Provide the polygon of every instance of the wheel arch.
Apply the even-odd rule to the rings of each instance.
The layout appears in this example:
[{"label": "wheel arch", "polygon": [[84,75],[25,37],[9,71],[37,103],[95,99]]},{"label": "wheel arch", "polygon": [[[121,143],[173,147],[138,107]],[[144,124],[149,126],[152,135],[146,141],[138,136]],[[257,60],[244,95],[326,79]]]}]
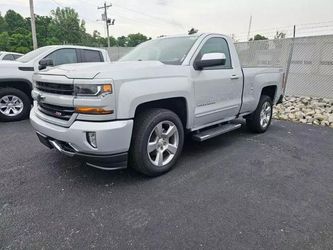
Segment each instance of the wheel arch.
[{"label": "wheel arch", "polygon": [[31,82],[28,80],[26,79],[16,78],[14,79],[0,79],[0,88],[12,88],[20,90],[28,96],[31,102],[32,102],[31,92],[33,88],[32,86],[33,86]]},{"label": "wheel arch", "polygon": [[261,96],[265,95],[270,97],[273,103],[274,103],[275,99],[276,99],[277,87],[276,85],[270,85],[263,87],[261,92]]},{"label": "wheel arch", "polygon": [[156,108],[162,108],[170,110],[177,114],[181,121],[185,129],[186,128],[188,127],[189,119],[188,104],[185,97],[170,97],[172,98],[167,98],[163,99],[153,100],[141,103],[140,104],[136,106],[134,113],[134,119],[141,113],[145,111],[146,110]]}]

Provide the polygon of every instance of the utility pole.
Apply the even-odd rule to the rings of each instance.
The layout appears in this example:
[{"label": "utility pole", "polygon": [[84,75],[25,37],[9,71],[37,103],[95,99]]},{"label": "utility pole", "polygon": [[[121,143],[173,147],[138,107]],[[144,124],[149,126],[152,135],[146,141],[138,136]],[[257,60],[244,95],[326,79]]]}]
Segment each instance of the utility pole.
[{"label": "utility pole", "polygon": [[35,22],[35,16],[34,11],[33,0],[29,0],[30,6],[31,25],[32,35],[33,44],[33,48],[34,50],[37,49],[38,45],[37,44],[36,29]]},{"label": "utility pole", "polygon": [[113,5],[111,4],[107,5],[105,1],[104,6],[96,8],[99,9],[104,9],[104,14],[102,14],[102,20],[105,21],[107,33],[107,39],[108,49],[110,46],[110,42],[109,29],[109,25],[114,25],[115,20],[113,19],[108,18],[107,13],[107,9]]},{"label": "utility pole", "polygon": [[250,37],[252,22],[252,16],[251,14],[250,18],[248,30],[247,41],[249,41]]}]

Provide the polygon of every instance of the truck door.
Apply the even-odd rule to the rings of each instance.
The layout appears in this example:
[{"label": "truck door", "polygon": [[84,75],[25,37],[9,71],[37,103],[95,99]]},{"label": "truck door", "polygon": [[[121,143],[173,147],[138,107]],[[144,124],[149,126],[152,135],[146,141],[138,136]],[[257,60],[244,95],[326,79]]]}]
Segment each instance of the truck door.
[{"label": "truck door", "polygon": [[240,108],[242,92],[243,78],[241,69],[239,65],[233,65],[227,40],[223,37],[211,36],[207,36],[204,40],[194,56],[194,60],[191,65],[197,60],[200,60],[204,54],[213,53],[225,53],[226,61],[224,65],[207,67],[199,70],[194,69],[194,67],[191,67],[192,73],[191,71],[192,80],[194,85],[195,99],[196,104],[195,111],[194,125],[197,128],[207,124],[230,119],[235,117],[238,113]]}]

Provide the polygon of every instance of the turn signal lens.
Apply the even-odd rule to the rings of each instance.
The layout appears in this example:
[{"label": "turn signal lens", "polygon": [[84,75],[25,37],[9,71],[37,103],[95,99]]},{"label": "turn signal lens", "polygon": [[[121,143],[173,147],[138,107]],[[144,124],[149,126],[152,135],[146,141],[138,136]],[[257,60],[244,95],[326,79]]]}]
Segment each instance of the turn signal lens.
[{"label": "turn signal lens", "polygon": [[108,114],[113,114],[113,110],[106,110],[102,108],[86,107],[76,107],[75,110],[77,113],[88,114],[99,114],[103,115]]},{"label": "turn signal lens", "polygon": [[110,84],[104,84],[103,86],[102,84],[103,93],[112,93],[112,85]]}]

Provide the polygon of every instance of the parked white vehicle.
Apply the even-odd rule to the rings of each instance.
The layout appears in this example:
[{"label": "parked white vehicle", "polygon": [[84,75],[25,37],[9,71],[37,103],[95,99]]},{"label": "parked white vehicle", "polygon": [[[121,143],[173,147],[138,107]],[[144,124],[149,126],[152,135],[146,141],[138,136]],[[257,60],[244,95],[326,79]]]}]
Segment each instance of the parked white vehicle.
[{"label": "parked white vehicle", "polygon": [[13,61],[17,59],[23,55],[24,54],[14,52],[10,52],[0,51],[0,61],[5,60]]},{"label": "parked white vehicle", "polygon": [[126,168],[128,159],[130,165],[142,173],[152,176],[163,174],[172,168],[182,151],[185,133],[191,133],[195,140],[203,141],[238,128],[240,124],[234,122],[235,118],[245,118],[248,126],[252,131],[261,133],[267,130],[271,122],[273,105],[282,100],[284,88],[284,74],[281,68],[242,68],[235,48],[231,38],[218,34],[203,34],[199,35],[167,37],[152,40],[142,44],[125,56],[118,62],[105,64],[65,65],[36,74],[34,78],[36,88],[32,92],[36,104],[30,114],[31,122],[41,142],[50,148],[55,148],[66,155],[81,157],[88,165],[104,169]]},{"label": "parked white vehicle", "polygon": [[107,51],[103,49],[78,46],[60,45],[62,46],[46,46],[30,52],[17,59],[16,61],[0,61],[0,121],[14,121],[23,119],[27,117],[31,108],[32,100],[31,96],[32,84],[32,78],[33,74],[42,70],[49,66],[55,66],[65,64],[70,64],[88,62],[109,62],[110,60]]}]

